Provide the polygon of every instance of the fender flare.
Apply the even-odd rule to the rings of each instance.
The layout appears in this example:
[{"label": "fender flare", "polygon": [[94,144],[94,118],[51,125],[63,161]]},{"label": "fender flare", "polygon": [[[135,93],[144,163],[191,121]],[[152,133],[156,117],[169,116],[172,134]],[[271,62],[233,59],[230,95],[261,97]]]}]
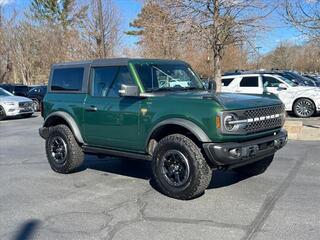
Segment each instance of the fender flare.
[{"label": "fender flare", "polygon": [[151,137],[154,132],[160,127],[167,125],[177,125],[183,127],[187,129],[193,134],[194,134],[197,139],[201,142],[211,142],[210,138],[207,135],[199,126],[192,122],[188,120],[179,118],[172,118],[160,122],[158,123],[153,127],[148,135],[147,139],[146,146],[147,147]]},{"label": "fender flare", "polygon": [[65,112],[61,111],[56,111],[58,112],[54,112],[48,115],[44,121],[43,127],[50,127],[46,125],[51,118],[54,117],[59,117],[63,119],[67,122],[77,141],[82,144],[84,143],[84,141],[82,137],[82,135],[79,128],[77,124],[71,115]]}]

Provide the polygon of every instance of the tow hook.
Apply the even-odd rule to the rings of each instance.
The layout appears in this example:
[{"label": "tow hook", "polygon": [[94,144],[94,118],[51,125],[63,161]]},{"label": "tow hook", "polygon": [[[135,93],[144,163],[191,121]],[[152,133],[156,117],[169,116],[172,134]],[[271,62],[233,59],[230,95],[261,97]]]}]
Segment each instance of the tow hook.
[{"label": "tow hook", "polygon": [[256,145],[252,146],[248,147],[248,148],[247,152],[249,157],[254,157],[259,149],[260,148]]}]

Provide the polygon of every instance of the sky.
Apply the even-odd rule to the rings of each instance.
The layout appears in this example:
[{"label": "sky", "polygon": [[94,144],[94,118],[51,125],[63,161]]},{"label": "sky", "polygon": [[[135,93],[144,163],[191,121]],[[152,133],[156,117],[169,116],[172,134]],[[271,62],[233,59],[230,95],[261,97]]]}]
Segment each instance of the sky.
[{"label": "sky", "polygon": [[[298,44],[302,42],[303,40],[299,33],[293,29],[281,23],[280,15],[278,12],[274,12],[270,18],[268,22],[270,29],[256,37],[255,43],[256,47],[260,47],[259,52],[261,54],[265,54],[271,51],[282,41],[287,41]],[[123,32],[130,30],[129,23],[133,21],[142,8],[142,1],[136,0],[113,0],[119,10],[122,20],[122,26]],[[15,9],[19,12],[22,12],[23,10],[28,8],[31,0],[0,0],[0,5],[5,5],[5,9],[8,11]],[[126,45],[130,47],[133,47],[137,41],[137,37],[124,35],[122,39],[123,45]]]}]

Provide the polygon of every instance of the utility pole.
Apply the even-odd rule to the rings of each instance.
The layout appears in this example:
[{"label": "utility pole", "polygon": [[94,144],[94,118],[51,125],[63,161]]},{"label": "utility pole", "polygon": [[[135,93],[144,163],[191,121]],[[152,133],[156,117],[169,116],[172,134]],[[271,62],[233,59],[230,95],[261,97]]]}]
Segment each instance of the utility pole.
[{"label": "utility pole", "polygon": [[[105,58],[106,56],[105,36],[105,30],[103,14],[102,0],[97,0],[98,14],[98,20],[100,35],[101,44],[100,47],[100,56],[101,58]],[[101,52],[102,49],[102,54]]]},{"label": "utility pole", "polygon": [[256,47],[255,49],[257,54],[257,70],[259,70],[260,66],[260,49],[263,47],[258,46],[260,47]]},{"label": "utility pole", "polygon": [[3,21],[2,16],[2,7],[0,4],[0,30],[2,27],[2,19]]}]

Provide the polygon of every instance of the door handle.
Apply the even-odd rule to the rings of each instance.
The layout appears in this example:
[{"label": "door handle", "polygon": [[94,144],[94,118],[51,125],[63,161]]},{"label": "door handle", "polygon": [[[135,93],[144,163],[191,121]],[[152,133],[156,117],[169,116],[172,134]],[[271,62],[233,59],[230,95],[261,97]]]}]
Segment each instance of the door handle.
[{"label": "door handle", "polygon": [[92,105],[89,107],[85,108],[86,111],[91,112],[96,112],[98,110],[96,106]]}]

